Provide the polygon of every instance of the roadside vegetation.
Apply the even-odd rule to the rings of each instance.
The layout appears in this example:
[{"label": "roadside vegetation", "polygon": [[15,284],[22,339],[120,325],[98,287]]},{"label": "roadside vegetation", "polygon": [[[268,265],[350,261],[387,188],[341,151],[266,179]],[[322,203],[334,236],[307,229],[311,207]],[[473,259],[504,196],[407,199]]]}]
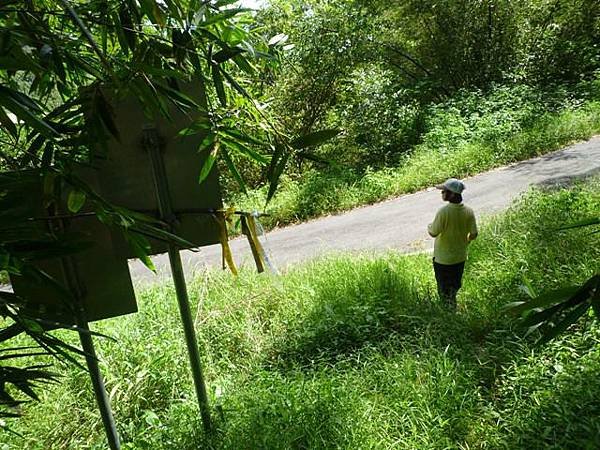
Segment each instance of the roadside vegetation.
[{"label": "roadside vegetation", "polygon": [[[466,178],[491,169],[545,154],[600,133],[600,77],[592,82],[582,83],[567,92],[559,90],[552,93],[523,86],[508,87],[499,86],[487,94],[480,92],[465,92],[446,102],[427,109],[421,142],[405,153],[397,164],[376,168],[368,166],[362,169],[334,164],[326,168],[313,168],[299,174],[284,176],[275,198],[265,207],[269,215],[261,219],[267,229],[349,209],[429,187],[450,177]],[[242,195],[234,195],[229,201],[242,210],[264,210],[267,188],[263,187]]]},{"label": "roadside vegetation", "polygon": [[[302,149],[289,157],[277,195],[265,208],[271,215],[263,220],[269,228],[329,214],[424,188],[450,176],[464,178],[496,167],[536,156],[600,133],[600,21],[600,5],[594,0],[543,2],[483,1],[468,5],[454,0],[389,2],[376,0],[272,0],[256,15],[255,32],[263,35],[281,64],[263,69],[264,79],[253,88],[258,100],[293,135],[338,128],[340,134],[325,144]],[[227,201],[244,210],[263,210],[270,190],[259,186],[260,175],[273,172],[248,163],[243,169],[250,191],[248,196],[241,194],[233,177],[225,176],[223,186]]]},{"label": "roadside vegetation", "polygon": [[[581,282],[599,269],[600,237],[586,229],[556,231],[557,225],[588,217],[600,210],[600,178],[595,178],[566,189],[533,189],[504,214],[484,220],[480,237],[472,246],[457,315],[443,310],[435,299],[435,285],[428,255],[365,257],[337,256],[302,265],[277,278],[245,271],[236,279],[226,272],[200,272],[190,289],[197,313],[196,322],[218,429],[212,438],[202,435],[172,286],[155,286],[140,293],[140,313],[99,323],[93,327],[117,340],[99,339],[106,380],[125,449],[287,448],[594,448],[600,440],[599,409],[600,376],[599,323],[584,317],[571,331],[543,348],[534,348],[535,333],[529,337],[500,308],[507,303],[527,297],[519,288],[525,280],[538,290],[552,289],[566,282]],[[24,438],[2,434],[5,449],[104,448],[104,437],[86,371],[72,366],[63,369],[61,381],[42,396],[44,401],[23,406],[24,418],[14,425]]]}]

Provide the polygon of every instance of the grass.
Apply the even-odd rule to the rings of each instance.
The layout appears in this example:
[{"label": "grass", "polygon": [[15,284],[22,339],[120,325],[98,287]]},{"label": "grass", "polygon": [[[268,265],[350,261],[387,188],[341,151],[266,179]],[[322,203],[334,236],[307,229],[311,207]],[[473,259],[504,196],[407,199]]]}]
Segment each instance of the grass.
[{"label": "grass", "polygon": [[[574,142],[584,140],[600,132],[600,102],[590,101],[551,112],[533,114],[527,105],[521,106],[524,111],[520,116],[517,105],[508,105],[518,111],[502,111],[511,117],[503,118],[496,112],[487,112],[469,121],[461,117],[460,113],[440,112],[442,123],[433,125],[431,131],[424,136],[423,141],[398,167],[355,173],[346,169],[307,172],[297,179],[284,178],[280,188],[267,209],[270,215],[261,220],[266,228],[272,228],[350,209],[425,188],[451,177],[463,178],[514,162],[524,160],[556,150]],[[263,210],[266,196],[266,189],[251,191],[248,196],[237,196],[231,200],[238,208],[244,210]]]},{"label": "grass", "polygon": [[[457,315],[442,309],[434,295],[435,287],[428,255],[367,257],[336,256],[300,266],[277,278],[245,271],[236,280],[224,272],[206,272],[194,280],[190,289],[217,431],[211,438],[202,434],[172,286],[155,286],[140,293],[140,313],[97,323],[93,328],[115,337],[117,341],[98,340],[103,368],[125,449],[325,449],[336,448],[359,449],[486,449],[597,448],[600,441],[600,325],[588,318],[577,325],[570,333],[544,348],[536,348],[512,319],[499,312],[502,305],[525,296],[518,290],[524,276],[538,289],[584,280],[600,268],[600,236],[587,230],[553,231],[556,225],[589,216],[600,209],[600,178],[563,191],[532,191],[504,215],[488,219],[472,247]],[[63,369],[62,382],[44,394],[43,402],[25,406],[25,417],[14,424],[25,438],[3,434],[1,449],[105,449],[100,422],[85,371],[71,367]]]}]

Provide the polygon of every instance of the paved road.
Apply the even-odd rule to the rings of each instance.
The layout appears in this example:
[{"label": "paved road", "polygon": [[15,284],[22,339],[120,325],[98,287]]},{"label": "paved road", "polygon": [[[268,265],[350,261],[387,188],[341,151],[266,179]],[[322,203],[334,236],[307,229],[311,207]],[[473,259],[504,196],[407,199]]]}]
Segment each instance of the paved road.
[{"label": "paved road", "polygon": [[[403,252],[426,250],[432,247],[433,240],[426,234],[426,227],[442,204],[438,190],[432,188],[350,211],[346,213],[313,220],[309,222],[272,231],[266,235],[266,242],[276,266],[281,269],[295,263],[333,252],[380,252],[394,249]],[[463,194],[464,202],[473,208],[479,217],[503,210],[532,184],[558,184],[600,172],[600,135],[589,140],[547,155],[488,172],[464,180],[467,187]],[[216,245],[202,248],[199,252],[183,251],[182,257],[187,274],[210,266],[221,266],[221,247]],[[132,261],[130,265],[133,279],[136,284],[155,281],[169,275],[168,258],[163,254],[153,258],[159,275],[152,274],[138,261]],[[231,241],[232,251],[238,263],[243,265],[254,264],[245,237]]]}]

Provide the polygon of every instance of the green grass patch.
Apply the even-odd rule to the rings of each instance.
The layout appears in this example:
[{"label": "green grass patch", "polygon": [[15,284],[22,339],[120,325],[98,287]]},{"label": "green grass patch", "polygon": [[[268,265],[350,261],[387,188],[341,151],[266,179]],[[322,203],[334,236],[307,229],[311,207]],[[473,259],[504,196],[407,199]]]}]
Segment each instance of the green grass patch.
[{"label": "green grass patch", "polygon": [[[245,271],[235,279],[225,272],[207,272],[189,285],[217,432],[211,437],[202,433],[172,286],[150,287],[141,293],[139,313],[98,323],[93,328],[115,337],[116,341],[97,339],[107,384],[125,449],[329,449],[414,448],[433,449],[596,448],[600,438],[600,325],[586,317],[565,336],[550,345],[536,349],[512,319],[499,312],[502,305],[525,297],[519,288],[524,276],[539,290],[585,279],[600,268],[600,236],[585,229],[556,232],[557,225],[590,216],[600,210],[600,178],[559,191],[531,191],[505,214],[485,221],[479,239],[472,245],[457,315],[446,311],[437,300],[429,255],[366,257],[336,256],[300,266],[277,278]],[[44,394],[43,402],[26,405],[24,418],[13,423],[24,438],[1,434],[5,449],[104,449],[106,445],[86,372],[72,367],[62,369],[62,382]]]}]

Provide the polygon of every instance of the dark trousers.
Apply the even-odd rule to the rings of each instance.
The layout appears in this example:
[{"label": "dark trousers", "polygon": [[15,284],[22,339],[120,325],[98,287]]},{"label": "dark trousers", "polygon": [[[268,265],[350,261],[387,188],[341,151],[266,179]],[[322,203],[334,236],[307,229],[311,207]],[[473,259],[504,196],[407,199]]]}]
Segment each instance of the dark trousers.
[{"label": "dark trousers", "polygon": [[437,284],[438,292],[440,299],[449,307],[455,310],[456,308],[456,295],[462,284],[462,279],[465,262],[449,265],[437,263],[434,258],[433,263],[434,271]]}]

